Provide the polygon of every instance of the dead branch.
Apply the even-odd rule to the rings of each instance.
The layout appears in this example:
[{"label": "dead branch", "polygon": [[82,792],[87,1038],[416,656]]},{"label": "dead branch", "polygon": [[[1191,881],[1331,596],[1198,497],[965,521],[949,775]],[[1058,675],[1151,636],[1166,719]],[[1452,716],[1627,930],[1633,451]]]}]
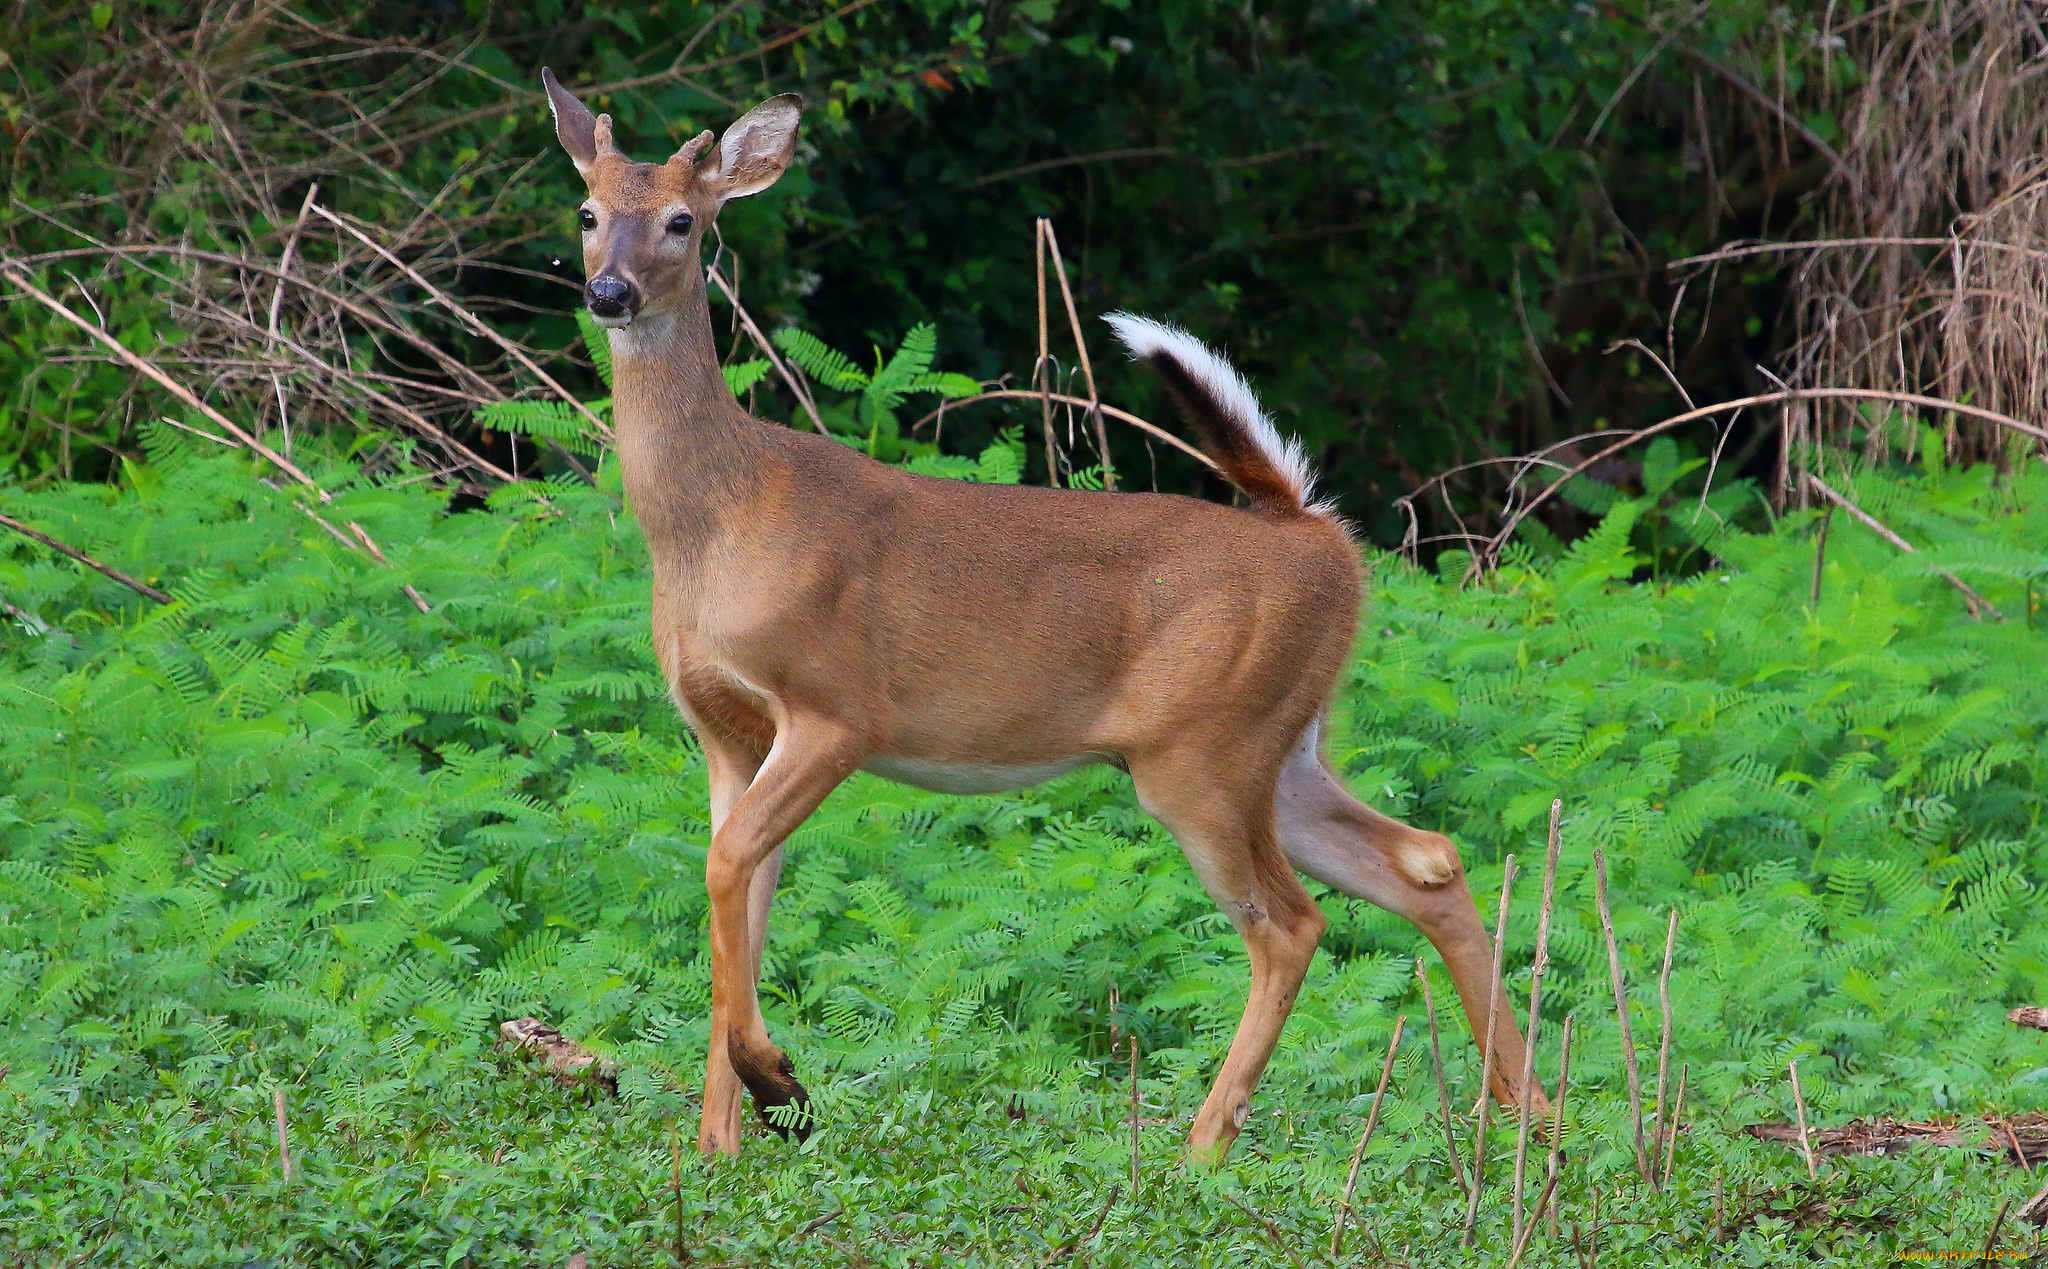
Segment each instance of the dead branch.
[{"label": "dead branch", "polygon": [[2048,1186],[2045,1187],[2022,1205],[2016,1214],[2018,1219],[2038,1227],[2048,1226]]},{"label": "dead branch", "polygon": [[[1098,403],[1097,407],[1103,415],[1119,420],[1179,449],[1212,470],[1221,471],[1216,463],[1198,449],[1168,432],[1135,415],[1112,406]],[[1091,406],[1089,400],[1064,394],[1015,389],[1000,389],[950,401],[941,409],[949,410],[989,400],[1006,399],[1027,399],[1037,401],[1042,397],[1053,402],[1083,408]],[[913,430],[920,428],[937,417],[942,411],[936,410],[914,422]]]},{"label": "dead branch", "polygon": [[560,1080],[573,1083],[593,1080],[616,1093],[616,1074],[609,1063],[587,1048],[565,1037],[561,1032],[533,1017],[528,1016],[500,1023],[501,1044],[514,1053],[533,1052],[541,1058],[546,1070]]},{"label": "dead branch", "polygon": [[262,456],[302,485],[315,490],[322,502],[331,501],[331,497],[297,466],[276,453],[149,361],[128,349],[102,328],[85,320],[69,308],[37,287],[12,262],[0,265],[0,273],[21,290],[104,345],[126,364],[159,384],[188,406],[203,414],[248,448]]},{"label": "dead branch", "polygon": [[[1881,536],[1892,545],[1907,554],[1918,554],[1915,547],[1828,485],[1816,475],[1806,471],[1803,477],[1814,490]],[[1962,594],[1972,615],[1981,619],[1981,610],[1990,612],[1994,620],[2003,620],[2002,613],[1953,573],[1937,569],[1937,573]]]},{"label": "dead branch", "polygon": [[[0,514],[0,525],[35,540],[131,589],[160,604],[173,602],[170,595],[101,562],[82,551],[37,530],[10,516]],[[26,614],[19,614],[26,621]]]},{"label": "dead branch", "polygon": [[[1812,1129],[1809,1135],[1813,1151],[1818,1156],[1892,1154],[1916,1146],[1970,1149],[2019,1161],[2048,1153],[2048,1114],[2030,1113],[2004,1118],[1985,1117],[1980,1123],[1986,1131],[1980,1134],[1964,1124],[1927,1121],[1855,1120],[1841,1127]],[[1800,1136],[1797,1124],[1776,1122],[1746,1125],[1742,1131],[1760,1140],[1798,1147]]]},{"label": "dead branch", "polygon": [[816,431],[821,435],[828,434],[812,396],[798,375],[794,372],[742,304],[736,290],[715,266],[707,271],[707,276],[733,306],[736,315],[751,339],[762,352],[810,419]]},{"label": "dead branch", "polygon": [[1566,483],[1607,458],[1635,444],[1694,421],[1735,410],[1759,405],[1812,400],[1879,400],[1968,415],[2048,442],[2048,430],[1972,404],[1902,392],[1872,389],[1824,388],[1790,388],[1695,408],[1639,429],[1574,465],[1508,517],[1502,528],[1489,538],[1483,551],[1476,553],[1464,579],[1468,582],[1489,564],[1523,521]]},{"label": "dead branch", "polygon": [[341,217],[314,203],[308,203],[312,212],[360,241],[387,262],[400,270],[439,304],[455,315],[474,332],[495,343],[559,398],[580,413],[606,443],[613,441],[611,428],[584,404],[537,364],[524,350],[478,318],[468,309],[436,287],[415,269]]}]

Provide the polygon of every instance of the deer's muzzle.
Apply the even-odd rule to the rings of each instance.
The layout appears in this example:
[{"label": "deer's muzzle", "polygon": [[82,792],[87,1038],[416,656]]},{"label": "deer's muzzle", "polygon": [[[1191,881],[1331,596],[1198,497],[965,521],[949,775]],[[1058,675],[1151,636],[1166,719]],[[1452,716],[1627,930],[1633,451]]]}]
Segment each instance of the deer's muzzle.
[{"label": "deer's muzzle", "polygon": [[641,298],[636,287],[629,282],[613,274],[603,273],[589,280],[585,288],[586,304],[592,316],[601,326],[616,328],[629,325],[637,314],[641,304]]}]

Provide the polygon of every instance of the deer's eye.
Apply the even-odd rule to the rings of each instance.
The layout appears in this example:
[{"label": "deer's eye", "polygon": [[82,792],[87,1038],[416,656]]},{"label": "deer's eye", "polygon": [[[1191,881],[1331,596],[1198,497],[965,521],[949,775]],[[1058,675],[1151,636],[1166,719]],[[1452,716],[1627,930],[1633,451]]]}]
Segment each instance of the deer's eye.
[{"label": "deer's eye", "polygon": [[668,223],[667,230],[670,234],[681,235],[686,235],[693,226],[693,216],[687,212],[682,212],[673,217]]},{"label": "deer's eye", "polygon": [[594,229],[597,224],[597,218],[591,210],[585,208],[578,211],[580,227],[586,231]]}]

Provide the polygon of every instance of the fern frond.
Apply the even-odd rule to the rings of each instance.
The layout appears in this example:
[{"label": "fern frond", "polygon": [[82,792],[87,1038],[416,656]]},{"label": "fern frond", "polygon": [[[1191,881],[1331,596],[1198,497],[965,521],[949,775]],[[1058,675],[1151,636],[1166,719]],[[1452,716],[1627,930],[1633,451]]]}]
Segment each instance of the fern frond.
[{"label": "fern frond", "polygon": [[743,397],[769,373],[770,363],[764,358],[757,358],[749,361],[722,366],[721,372],[729,389],[736,398]]},{"label": "fern frond", "polygon": [[774,343],[793,360],[812,378],[829,389],[845,392],[859,391],[869,384],[869,376],[859,370],[848,357],[827,345],[815,335],[793,326],[775,332],[771,337]]},{"label": "fern frond", "polygon": [[596,323],[585,307],[578,305],[574,312],[586,351],[608,393],[614,390],[613,361],[608,332]]}]

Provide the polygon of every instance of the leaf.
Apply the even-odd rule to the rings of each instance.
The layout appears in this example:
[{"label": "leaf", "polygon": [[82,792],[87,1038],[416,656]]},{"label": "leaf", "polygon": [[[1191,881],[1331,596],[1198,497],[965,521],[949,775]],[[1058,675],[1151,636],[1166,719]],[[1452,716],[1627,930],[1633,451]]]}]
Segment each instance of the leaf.
[{"label": "leaf", "polygon": [[599,326],[585,307],[578,305],[573,311],[580,331],[585,349],[592,361],[607,392],[613,391],[613,358],[608,334],[604,328]]},{"label": "leaf", "polygon": [[869,377],[857,369],[849,358],[832,349],[816,336],[794,326],[774,332],[770,339],[783,351],[810,377],[829,389],[846,392],[859,391],[868,385]]},{"label": "leaf", "polygon": [[771,365],[766,358],[758,358],[749,361],[722,366],[721,372],[729,389],[736,398],[741,398],[767,375]]}]

